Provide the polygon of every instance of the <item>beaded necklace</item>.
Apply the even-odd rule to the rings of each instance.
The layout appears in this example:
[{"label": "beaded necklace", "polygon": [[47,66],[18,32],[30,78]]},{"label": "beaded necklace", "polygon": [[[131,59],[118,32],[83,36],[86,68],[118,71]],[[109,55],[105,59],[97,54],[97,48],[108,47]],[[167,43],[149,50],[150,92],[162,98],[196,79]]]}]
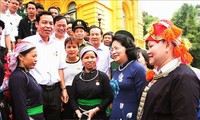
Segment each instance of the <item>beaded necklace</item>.
[{"label": "beaded necklace", "polygon": [[99,73],[98,69],[97,72],[95,76],[93,78],[89,79],[83,79],[82,76],[84,72],[81,72],[81,74],[79,76],[80,79],[84,81],[91,81],[95,79],[99,74]]},{"label": "beaded necklace", "polygon": [[130,64],[135,60],[133,60],[128,63],[121,69],[120,66],[118,68],[120,72],[122,71],[130,65],[128,64]]}]

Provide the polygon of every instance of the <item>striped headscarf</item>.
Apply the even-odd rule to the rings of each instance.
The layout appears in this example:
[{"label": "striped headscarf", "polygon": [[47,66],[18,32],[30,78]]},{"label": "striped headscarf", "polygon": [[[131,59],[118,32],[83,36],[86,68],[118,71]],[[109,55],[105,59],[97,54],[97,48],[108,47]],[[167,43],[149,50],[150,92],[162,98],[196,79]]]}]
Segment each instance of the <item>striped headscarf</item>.
[{"label": "striped headscarf", "polygon": [[32,48],[36,47],[31,43],[26,41],[22,41],[17,44],[16,45],[15,49],[14,50],[10,55],[10,60],[8,66],[9,64],[9,68],[11,71],[12,73],[16,68],[17,66],[19,61],[17,61],[17,58],[20,53],[25,51],[31,48]]},{"label": "striped headscarf", "polygon": [[8,88],[8,83],[10,75],[16,68],[18,64],[19,60],[18,62],[17,58],[20,53],[35,47],[32,43],[26,41],[22,41],[17,44],[16,45],[16,46],[12,53],[10,53],[10,55],[5,57],[5,58],[7,62],[7,63],[4,64],[5,74],[2,85],[0,88],[3,90],[7,90]]}]

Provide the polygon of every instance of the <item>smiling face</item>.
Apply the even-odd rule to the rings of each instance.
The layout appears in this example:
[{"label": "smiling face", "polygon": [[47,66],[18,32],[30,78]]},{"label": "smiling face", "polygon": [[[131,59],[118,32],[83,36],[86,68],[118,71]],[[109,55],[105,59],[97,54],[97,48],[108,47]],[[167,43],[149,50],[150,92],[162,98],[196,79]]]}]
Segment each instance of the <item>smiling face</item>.
[{"label": "smiling face", "polygon": [[101,30],[98,28],[92,28],[90,31],[90,41],[93,47],[97,48],[96,49],[100,46],[101,42]]},{"label": "smiling face", "polygon": [[51,34],[53,30],[53,17],[50,15],[42,15],[40,18],[39,22],[40,23],[36,22],[37,31],[41,37],[41,38],[45,39],[49,37]]},{"label": "smiling face", "polygon": [[38,50],[34,49],[32,50],[26,54],[25,55],[19,54],[18,59],[19,57],[20,62],[19,60],[19,65],[20,67],[24,67],[26,71],[30,71],[29,70],[34,68],[37,62],[37,51]]},{"label": "smiling face", "polygon": [[164,47],[162,43],[162,41],[158,42],[158,43],[154,41],[149,41],[148,44],[148,51],[147,51],[149,58],[149,63],[152,65],[156,66],[160,66],[161,62],[163,59],[164,48],[162,47]]},{"label": "smiling face", "polygon": [[66,19],[61,19],[57,21],[56,20],[54,27],[56,37],[57,36],[64,37],[65,34],[67,29],[67,24]]},{"label": "smiling face", "polygon": [[114,60],[115,61],[121,65],[127,61],[128,59],[126,52],[126,48],[125,47],[121,45],[121,43],[115,40],[112,44],[111,47],[111,53],[112,57]]},{"label": "smiling face", "polygon": [[148,51],[147,51],[149,58],[149,63],[155,67],[153,68],[159,69],[161,68],[170,61],[174,59],[175,58],[173,54],[174,46],[171,42],[162,41],[162,40],[158,42],[152,41],[148,41]]},{"label": "smiling face", "polygon": [[95,68],[96,68],[96,64],[97,58],[96,54],[92,51],[87,51],[83,56],[81,59],[82,60],[82,64],[83,64],[85,69],[83,69],[87,72],[89,72]]}]

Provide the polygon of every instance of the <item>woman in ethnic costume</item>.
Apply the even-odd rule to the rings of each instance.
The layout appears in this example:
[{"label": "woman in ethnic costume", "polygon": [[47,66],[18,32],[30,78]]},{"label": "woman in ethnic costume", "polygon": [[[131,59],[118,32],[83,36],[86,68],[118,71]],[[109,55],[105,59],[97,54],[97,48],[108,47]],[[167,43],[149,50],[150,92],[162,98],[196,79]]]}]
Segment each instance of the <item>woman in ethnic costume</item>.
[{"label": "woman in ethnic costume", "polygon": [[37,54],[36,47],[31,44],[31,43],[23,41],[24,42],[19,42],[13,52],[14,53],[11,53],[9,61],[8,66],[11,72],[11,74],[9,80],[9,87],[11,95],[12,108],[13,114],[13,119],[16,120],[33,120],[31,119],[38,120],[42,120],[44,119],[43,115],[42,96],[42,91],[41,87],[37,83],[33,76],[29,73],[29,70],[34,68],[36,64],[37,60]]},{"label": "woman in ethnic costume", "polygon": [[165,20],[161,20],[158,22],[154,23],[147,37],[146,42],[148,46],[148,52],[149,60],[150,64],[154,66],[155,70],[147,72],[147,80],[149,80],[149,83],[144,89],[141,97],[137,115],[137,120],[198,120],[197,112],[198,114],[198,109],[200,94],[200,84],[198,79],[194,72],[185,64],[190,64],[192,61],[192,56],[188,53],[188,49],[187,49],[184,41],[181,37],[182,33],[182,30],[174,25],[171,21]]},{"label": "woman in ethnic costume", "polygon": [[112,79],[110,82],[110,84],[114,91],[115,95],[114,100],[112,104],[112,109],[111,113],[110,120],[135,120],[136,118],[137,110],[139,102],[142,89],[146,82],[145,75],[145,70],[143,66],[139,63],[137,61],[137,51],[135,46],[133,42],[134,42],[134,38],[130,32],[124,30],[120,30],[115,33],[115,34],[113,38],[113,42],[111,44],[111,51],[112,57],[115,62],[119,63],[119,66],[112,77]]},{"label": "woman in ethnic costume", "polygon": [[74,110],[76,114],[79,119],[83,119],[83,115],[85,120],[86,118],[84,117],[88,116],[88,120],[92,119],[96,119],[105,120],[107,116],[106,115],[106,109],[112,101],[113,100],[113,96],[111,87],[109,85],[109,80],[108,76],[104,73],[98,70],[96,70],[96,63],[98,58],[95,47],[90,46],[86,46],[81,50],[80,55],[81,60],[84,67],[82,71],[82,72],[76,75],[73,81],[72,87],[71,102],[72,107]]}]

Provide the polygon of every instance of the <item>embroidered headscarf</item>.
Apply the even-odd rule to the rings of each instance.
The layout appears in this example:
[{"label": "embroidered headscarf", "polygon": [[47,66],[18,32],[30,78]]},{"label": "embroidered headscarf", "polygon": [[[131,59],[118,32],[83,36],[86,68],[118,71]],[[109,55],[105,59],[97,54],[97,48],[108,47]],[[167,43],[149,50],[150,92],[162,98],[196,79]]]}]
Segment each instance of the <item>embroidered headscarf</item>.
[{"label": "embroidered headscarf", "polygon": [[7,62],[7,63],[4,64],[5,74],[1,88],[3,90],[7,90],[8,88],[8,83],[10,75],[16,68],[18,64],[19,60],[18,62],[17,58],[20,53],[32,48],[36,48],[35,47],[32,43],[26,41],[22,41],[20,42],[17,44],[16,44],[15,48],[11,54],[10,52],[10,56],[6,56],[5,58]]},{"label": "embroidered headscarf", "polygon": [[174,25],[171,21],[167,20],[160,20],[160,21],[155,23],[150,27],[149,32],[146,36],[146,43],[148,43],[148,41],[153,41],[158,42],[162,40],[169,41],[167,42],[172,42],[175,46],[174,51],[173,49],[173,54],[176,58],[180,58],[182,62],[182,63],[186,64],[190,64],[192,62],[193,58],[189,52],[187,45],[187,44],[183,38],[181,37],[182,33],[182,29],[181,29]]}]

